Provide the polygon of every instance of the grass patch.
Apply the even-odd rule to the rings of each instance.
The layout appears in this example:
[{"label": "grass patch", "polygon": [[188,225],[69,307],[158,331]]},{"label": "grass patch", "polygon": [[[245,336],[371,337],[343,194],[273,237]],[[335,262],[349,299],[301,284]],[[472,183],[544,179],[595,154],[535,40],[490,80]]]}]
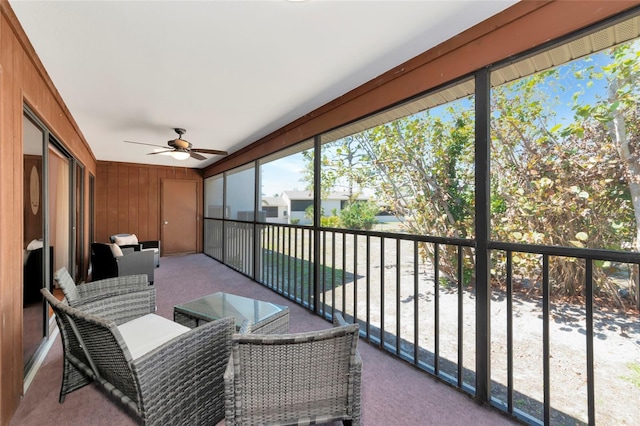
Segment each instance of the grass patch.
[{"label": "grass patch", "polygon": [[627,381],[633,384],[635,387],[640,388],[640,364],[636,363],[627,363],[627,367],[630,371],[630,374],[626,376],[623,376],[622,379]]},{"label": "grass patch", "polygon": [[[263,248],[260,269],[262,281],[276,287],[285,289],[290,293],[297,292],[298,295],[305,294],[309,294],[313,280],[314,268],[314,263],[307,260],[298,258]],[[337,268],[325,265],[320,265],[320,282],[325,284],[320,288],[326,291],[341,287],[341,286],[354,281],[355,277],[353,273]]]}]

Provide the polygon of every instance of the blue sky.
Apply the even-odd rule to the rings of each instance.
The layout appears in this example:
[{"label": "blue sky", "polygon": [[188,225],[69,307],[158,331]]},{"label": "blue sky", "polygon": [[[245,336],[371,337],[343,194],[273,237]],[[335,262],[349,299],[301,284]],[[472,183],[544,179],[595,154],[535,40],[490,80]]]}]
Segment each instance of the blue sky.
[{"label": "blue sky", "polygon": [[262,180],[262,194],[265,196],[273,196],[276,194],[280,194],[285,190],[303,190],[307,184],[301,181],[303,175],[304,163],[302,154],[298,153],[290,156],[279,159],[261,166]]}]

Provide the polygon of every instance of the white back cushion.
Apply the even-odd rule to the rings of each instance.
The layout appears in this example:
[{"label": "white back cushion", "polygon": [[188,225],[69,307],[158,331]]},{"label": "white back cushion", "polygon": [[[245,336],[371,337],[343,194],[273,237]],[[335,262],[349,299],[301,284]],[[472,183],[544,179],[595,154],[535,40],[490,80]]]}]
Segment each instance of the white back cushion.
[{"label": "white back cushion", "polygon": [[131,235],[123,236],[116,236],[115,239],[115,243],[119,245],[127,245],[138,244],[138,240],[136,235],[134,234],[129,234]]},{"label": "white back cushion", "polygon": [[123,253],[121,249],[117,244],[112,243],[108,244],[112,252],[114,258],[120,257],[123,256]]}]

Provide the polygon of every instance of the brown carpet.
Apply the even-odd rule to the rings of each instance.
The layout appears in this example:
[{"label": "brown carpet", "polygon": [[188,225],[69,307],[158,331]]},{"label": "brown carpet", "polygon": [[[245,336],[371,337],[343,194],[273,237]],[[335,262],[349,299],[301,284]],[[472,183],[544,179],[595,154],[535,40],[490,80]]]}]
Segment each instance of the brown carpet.
[{"label": "brown carpet", "polygon": [[[493,410],[476,404],[471,398],[439,382],[411,366],[388,355],[365,341],[360,341],[359,348],[363,361],[363,425],[509,425],[518,423]],[[290,332],[317,330],[331,327],[330,323],[214,260],[202,254],[162,258],[160,267],[155,272],[155,283],[157,290],[158,315],[173,319],[173,305],[218,291],[223,291],[289,306],[291,317]],[[133,425],[137,423],[92,385],[86,387],[69,394],[63,404],[58,403],[62,366],[62,351],[60,341],[58,337],[22,401],[19,408],[9,425],[18,426],[53,424],[63,424],[68,426],[93,425],[100,426]]]}]

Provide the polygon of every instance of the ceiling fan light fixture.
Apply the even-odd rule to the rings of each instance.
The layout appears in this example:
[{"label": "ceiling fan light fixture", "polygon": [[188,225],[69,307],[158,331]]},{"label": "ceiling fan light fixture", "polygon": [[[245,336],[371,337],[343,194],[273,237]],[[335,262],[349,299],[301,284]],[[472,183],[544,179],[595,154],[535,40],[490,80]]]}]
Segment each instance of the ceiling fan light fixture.
[{"label": "ceiling fan light fixture", "polygon": [[174,159],[179,160],[185,160],[189,158],[190,156],[190,152],[177,150],[170,153],[170,154]]},{"label": "ceiling fan light fixture", "polygon": [[186,140],[182,139],[182,135],[187,131],[182,128],[174,128],[175,132],[178,134],[178,138],[167,141],[167,146],[158,145],[132,141],[123,141],[128,143],[151,146],[159,148],[147,154],[148,155],[170,155],[176,160],[185,160],[189,158],[202,161],[208,159],[201,153],[213,155],[227,155],[229,154],[225,151],[211,149],[193,148],[192,144]]}]

